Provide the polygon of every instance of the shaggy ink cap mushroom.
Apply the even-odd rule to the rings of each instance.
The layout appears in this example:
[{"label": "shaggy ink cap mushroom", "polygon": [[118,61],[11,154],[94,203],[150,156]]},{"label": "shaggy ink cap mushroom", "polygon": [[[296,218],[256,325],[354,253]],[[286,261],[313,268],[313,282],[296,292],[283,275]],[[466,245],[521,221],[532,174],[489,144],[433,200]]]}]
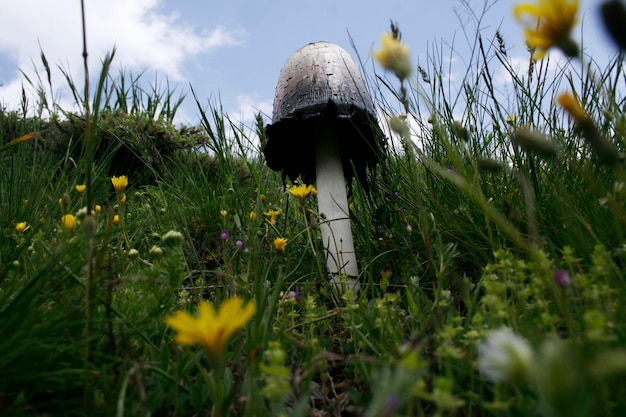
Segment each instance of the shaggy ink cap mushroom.
[{"label": "shaggy ink cap mushroom", "polygon": [[362,184],[367,186],[366,175],[367,168],[374,167],[385,153],[385,138],[376,120],[374,106],[358,67],[350,55],[338,45],[327,42],[315,42],[302,47],[291,56],[281,70],[274,97],[272,123],[266,126],[267,141],[262,148],[268,167],[292,179],[301,176],[304,181],[311,183],[316,180],[315,155],[316,140],[318,131],[329,129],[337,133],[338,143],[345,178],[350,186],[354,171]]},{"label": "shaggy ink cap mushroom", "polygon": [[276,91],[273,112],[273,123],[266,128],[267,141],[263,149],[268,166],[295,180],[299,175],[306,182],[316,182],[321,235],[323,240],[327,267],[333,285],[342,295],[346,288],[355,292],[359,291],[358,268],[351,229],[345,179],[350,187],[355,171],[362,185],[367,186],[366,171],[377,163],[384,150],[383,135],[376,122],[373,104],[357,67],[348,53],[336,45],[324,41],[305,45],[291,56],[281,71]]}]

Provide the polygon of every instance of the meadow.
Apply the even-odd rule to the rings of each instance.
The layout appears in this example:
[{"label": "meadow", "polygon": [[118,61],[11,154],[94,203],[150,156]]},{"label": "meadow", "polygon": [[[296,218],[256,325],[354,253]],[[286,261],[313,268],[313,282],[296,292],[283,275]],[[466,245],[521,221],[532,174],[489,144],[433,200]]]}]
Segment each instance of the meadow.
[{"label": "meadow", "polygon": [[[454,91],[445,75],[445,58],[433,53],[427,64],[407,71],[408,52],[395,25],[387,34],[387,43],[375,55],[380,73],[367,81],[388,141],[384,158],[368,173],[367,186],[353,178],[349,197],[351,221],[360,273],[361,291],[334,291],[327,276],[314,188],[302,193],[301,184],[267,168],[262,151],[267,121],[260,114],[254,127],[237,124],[215,102],[207,106],[198,96],[183,97],[166,88],[143,89],[142,79],[109,72],[116,52],[104,58],[96,84],[77,85],[75,75],[64,74],[76,103],[71,111],[48,99],[52,69],[42,51],[43,75],[25,81],[41,91],[38,101],[23,100],[19,109],[0,109],[0,415],[15,416],[548,416],[622,416],[626,411],[626,166],[625,72],[623,54],[617,53],[606,66],[598,66],[569,34],[575,24],[575,1],[543,0],[514,9],[522,18],[543,15],[547,24],[527,26],[528,65],[520,71],[510,59],[501,33],[478,34],[465,75]],[[173,123],[182,100],[195,100],[201,117],[197,127]],[[620,48],[626,45],[614,21],[626,15],[621,1],[608,1],[607,27]],[[547,49],[562,50],[569,59],[554,71]],[[493,74],[505,71],[510,91],[504,96]],[[569,12],[550,14],[550,7],[562,7]]]}]

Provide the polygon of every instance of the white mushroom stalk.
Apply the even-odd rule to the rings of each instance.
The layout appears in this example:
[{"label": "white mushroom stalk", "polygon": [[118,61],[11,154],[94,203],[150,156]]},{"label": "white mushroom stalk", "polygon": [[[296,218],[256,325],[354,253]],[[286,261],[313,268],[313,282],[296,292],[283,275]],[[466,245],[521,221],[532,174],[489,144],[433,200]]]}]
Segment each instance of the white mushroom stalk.
[{"label": "white mushroom stalk", "polygon": [[318,207],[320,215],[320,228],[326,261],[327,269],[334,287],[342,295],[347,289],[357,293],[360,287],[358,279],[358,268],[351,227],[350,218],[342,160],[338,144],[340,143],[336,130],[324,123],[315,131],[316,141],[316,176]]}]

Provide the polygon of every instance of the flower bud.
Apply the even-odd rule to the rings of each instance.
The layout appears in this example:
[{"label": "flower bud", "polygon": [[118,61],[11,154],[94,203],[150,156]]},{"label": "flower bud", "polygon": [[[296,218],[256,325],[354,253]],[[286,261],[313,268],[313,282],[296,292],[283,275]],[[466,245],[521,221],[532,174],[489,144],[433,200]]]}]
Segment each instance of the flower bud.
[{"label": "flower bud", "polygon": [[171,248],[179,245],[183,243],[184,238],[182,234],[180,232],[173,230],[168,231],[168,232],[161,236],[161,240],[164,245]]},{"label": "flower bud", "polygon": [[557,145],[549,141],[545,136],[538,132],[534,132],[524,128],[516,129],[511,138],[512,142],[526,152],[536,154],[541,157],[546,158],[556,158],[558,155],[559,149]]},{"label": "flower bud", "polygon": [[91,215],[86,215],[83,220],[82,222],[83,230],[87,236],[91,236],[95,235],[97,228],[97,224],[95,218]]}]

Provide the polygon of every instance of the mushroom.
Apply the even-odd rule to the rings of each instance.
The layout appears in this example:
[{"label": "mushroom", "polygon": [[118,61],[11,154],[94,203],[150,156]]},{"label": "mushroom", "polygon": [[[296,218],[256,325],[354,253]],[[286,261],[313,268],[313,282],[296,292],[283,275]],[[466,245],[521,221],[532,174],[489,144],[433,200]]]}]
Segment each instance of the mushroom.
[{"label": "mushroom", "polygon": [[288,60],[281,71],[276,89],[273,107],[272,123],[266,127],[266,141],[262,146],[268,167],[294,179],[300,177],[307,183],[316,182],[320,223],[327,268],[332,283],[339,292],[343,293],[341,277],[346,276],[347,287],[355,292],[359,291],[358,268],[351,229],[345,180],[351,188],[354,171],[362,184],[367,185],[366,171],[377,163],[383,154],[384,148],[383,134],[377,123],[373,104],[357,66],[349,54],[339,46],[326,42],[317,42],[306,45],[295,52]]}]

